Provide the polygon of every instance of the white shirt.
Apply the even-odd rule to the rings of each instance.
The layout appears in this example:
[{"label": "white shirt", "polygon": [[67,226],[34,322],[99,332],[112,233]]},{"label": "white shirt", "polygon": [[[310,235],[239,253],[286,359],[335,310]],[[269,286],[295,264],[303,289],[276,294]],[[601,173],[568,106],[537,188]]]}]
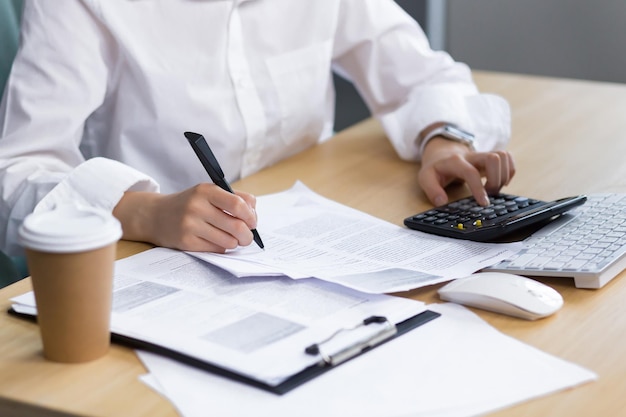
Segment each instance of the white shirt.
[{"label": "white shirt", "polygon": [[182,133],[188,130],[204,134],[230,181],[250,174],[298,152],[331,135],[334,113],[331,67],[354,82],[373,114],[380,118],[400,158],[419,160],[417,136],[425,126],[438,121],[452,122],[475,134],[479,151],[504,147],[510,135],[509,107],[501,97],[479,94],[466,65],[454,62],[446,53],[432,51],[421,28],[391,0],[80,0],[68,1],[30,0],[25,2],[21,43],[0,107],[0,248],[11,253],[20,253],[15,232],[26,215],[70,199],[112,210],[126,190],[177,192],[209,179]]}]

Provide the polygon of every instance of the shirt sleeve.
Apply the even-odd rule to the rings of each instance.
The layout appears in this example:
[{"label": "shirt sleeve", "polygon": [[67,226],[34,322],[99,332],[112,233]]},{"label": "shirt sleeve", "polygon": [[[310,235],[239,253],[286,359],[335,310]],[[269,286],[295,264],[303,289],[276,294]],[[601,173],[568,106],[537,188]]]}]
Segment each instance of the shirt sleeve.
[{"label": "shirt sleeve", "polygon": [[125,191],[131,189],[156,191],[159,187],[151,178],[123,164],[100,158],[86,161],[79,148],[86,119],[104,100],[109,72],[107,66],[114,51],[90,1],[52,2],[45,0],[31,0],[25,3],[21,28],[21,42],[5,90],[0,110],[0,248],[10,254],[18,254],[22,252],[17,240],[17,231],[24,217],[35,210],[45,210],[64,200],[70,200],[111,210]]},{"label": "shirt sleeve", "polygon": [[432,50],[425,34],[418,24],[393,1],[371,0],[343,0],[339,19],[334,57],[334,63],[339,73],[353,82],[371,111],[381,122],[389,138],[400,157],[409,160],[420,160],[418,136],[423,129],[435,122],[449,122],[474,134],[478,151],[501,149],[507,144],[510,136],[510,109],[508,103],[501,97],[491,94],[481,94],[473,81],[470,69],[465,64],[455,61],[445,52]]},{"label": "shirt sleeve", "polygon": [[59,205],[71,202],[80,205],[87,205],[103,209],[111,212],[122,198],[124,191],[146,191],[159,192],[159,186],[152,178],[120,162],[100,157],[96,157],[86,161],[71,171],[69,175],[59,183],[35,206],[34,213],[53,209]]}]

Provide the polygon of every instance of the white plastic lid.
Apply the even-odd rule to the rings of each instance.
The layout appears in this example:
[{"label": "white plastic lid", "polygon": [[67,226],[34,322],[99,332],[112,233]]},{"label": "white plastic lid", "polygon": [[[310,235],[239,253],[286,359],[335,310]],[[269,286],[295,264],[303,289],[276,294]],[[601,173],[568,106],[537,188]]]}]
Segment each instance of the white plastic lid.
[{"label": "white plastic lid", "polygon": [[122,235],[122,229],[118,220],[109,212],[91,207],[81,207],[69,204],[60,206],[50,211],[30,214],[26,217],[19,230],[20,243],[27,248],[46,252],[65,253],[80,252],[104,247],[120,239]]}]

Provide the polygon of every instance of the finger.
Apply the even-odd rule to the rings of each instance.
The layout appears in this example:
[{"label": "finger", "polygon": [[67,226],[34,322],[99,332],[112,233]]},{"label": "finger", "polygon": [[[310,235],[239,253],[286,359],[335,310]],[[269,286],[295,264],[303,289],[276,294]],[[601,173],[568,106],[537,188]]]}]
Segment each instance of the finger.
[{"label": "finger", "polygon": [[242,221],[215,207],[206,201],[193,204],[196,208],[191,212],[181,218],[180,226],[178,235],[180,240],[179,243],[175,243],[174,246],[183,250],[223,252],[227,249],[233,249],[240,245],[245,246],[251,243],[252,238],[252,234],[246,224]]},{"label": "finger", "polygon": [[255,226],[251,226],[251,228],[256,228],[256,224],[258,220],[258,216],[256,210],[256,197],[253,195],[245,192],[239,191],[235,191],[235,194],[239,196],[244,199],[244,201],[248,204],[252,211],[254,215],[255,221]]},{"label": "finger", "polygon": [[448,196],[444,188],[446,184],[442,184],[441,179],[435,170],[431,167],[421,169],[418,175],[418,181],[420,186],[427,197],[435,206],[444,206],[448,201]]},{"label": "finger", "polygon": [[257,219],[255,210],[254,209],[256,202],[253,196],[242,193],[233,194],[226,192],[221,193],[216,193],[214,197],[211,198],[211,204],[217,208],[242,221],[248,226],[248,229],[252,229],[256,228]]},{"label": "finger", "polygon": [[201,228],[202,232],[198,233],[199,236],[220,246],[229,249],[239,246],[246,246],[252,243],[253,237],[250,226],[242,220],[223,210],[211,210],[204,219],[204,223]]},{"label": "finger", "polygon": [[507,185],[510,181],[511,177],[510,178],[509,165],[509,158],[506,152],[500,151],[496,153],[498,154],[500,158],[501,182],[501,186],[503,186]]},{"label": "finger", "polygon": [[506,171],[505,163],[502,157],[499,153],[494,152],[481,155],[481,157],[486,179],[484,187],[488,194],[496,194],[504,184],[508,175]]},{"label": "finger", "polygon": [[256,197],[253,195],[249,193],[241,191],[235,190],[235,194],[242,198],[253,210],[256,206]]},{"label": "finger", "polygon": [[480,170],[483,171],[486,178],[485,186],[484,187],[489,194],[496,194],[504,186],[510,182],[515,172],[514,162],[510,153],[505,151],[496,151],[498,152],[480,153],[474,154],[467,159]]},{"label": "finger", "polygon": [[253,237],[250,230],[256,226],[256,216],[246,201],[242,197],[224,190],[213,184],[199,184],[191,190],[192,195],[188,203],[187,214],[183,218],[182,234],[186,240],[185,245],[196,244],[201,244],[196,241],[190,242],[195,238],[206,240],[220,248],[230,249],[239,246],[246,246],[250,244]]},{"label": "finger", "polygon": [[207,221],[202,229],[203,231],[200,237],[220,247],[227,249],[233,249],[239,246],[247,246],[251,244],[253,240],[253,235],[250,228],[242,221],[231,216],[226,213],[221,213],[218,219],[211,219]]},{"label": "finger", "polygon": [[221,253],[225,253],[227,249],[231,249],[237,246],[226,248],[218,244],[206,239],[202,238],[198,236],[195,236],[191,239],[187,239],[178,246],[179,249],[185,251],[204,252]]},{"label": "finger", "polygon": [[174,236],[172,241],[165,245],[175,247],[181,250],[204,252],[215,252],[222,253],[229,249],[236,248],[238,244],[238,240],[228,233],[212,224],[208,223],[197,217],[184,217],[178,237]]},{"label": "finger", "polygon": [[514,159],[511,153],[507,151],[503,151],[507,161],[507,167],[508,177],[507,181],[504,185],[508,185],[514,176],[516,172],[516,168]]},{"label": "finger", "polygon": [[500,156],[501,181],[500,182],[501,186],[505,186],[509,184],[515,172],[515,168],[513,158],[509,152],[503,150],[495,152]]},{"label": "finger", "polygon": [[490,204],[488,194],[483,184],[480,172],[474,167],[470,165],[472,168],[465,171],[462,178],[466,183],[476,201],[482,206],[486,206]]},{"label": "finger", "polygon": [[489,199],[482,180],[482,172],[486,166],[485,159],[486,154],[482,153],[472,153],[463,157],[459,156],[446,160],[442,166],[442,170],[447,176],[459,179],[465,182],[476,200],[479,204],[484,206],[489,205]]},{"label": "finger", "polygon": [[[448,198],[443,188],[453,180],[458,179],[466,183],[478,203],[484,206],[489,204],[487,193],[483,185],[481,172],[475,166],[485,165],[481,158],[477,154],[472,154],[472,157],[467,156],[455,155],[439,162],[427,168],[420,179],[420,184],[431,200],[437,205],[444,205]],[[439,199],[441,195],[445,195],[445,201],[441,204]]]}]

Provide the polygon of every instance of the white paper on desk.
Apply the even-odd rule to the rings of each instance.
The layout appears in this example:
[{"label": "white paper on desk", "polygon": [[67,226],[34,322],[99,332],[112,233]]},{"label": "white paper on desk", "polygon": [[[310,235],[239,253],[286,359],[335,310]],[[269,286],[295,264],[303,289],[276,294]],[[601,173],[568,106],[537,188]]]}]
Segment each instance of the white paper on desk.
[{"label": "white paper on desk", "polygon": [[224,417],[249,416],[261,417],[306,416],[342,417],[349,416],[369,417],[414,416],[472,416],[502,408],[536,397],[594,380],[597,376],[590,371],[547,354],[500,333],[469,310],[455,304],[428,305],[431,310],[442,313],[441,317],[332,370],[284,395],[279,396],[204,372],[156,355],[138,352],[139,356],[158,383],[162,392],[185,417],[216,415]]},{"label": "white paper on desk", "polygon": [[369,293],[387,293],[407,290],[468,275],[480,269],[512,256],[522,248],[522,243],[490,244],[440,237],[400,227],[327,199],[314,193],[301,183],[297,183],[289,190],[276,194],[261,196],[257,199],[258,229],[265,243],[265,251],[253,245],[224,254],[200,253],[195,252],[191,254],[221,267],[238,276],[266,274],[284,274],[294,278],[315,277]]},{"label": "white paper on desk", "polygon": [[[321,342],[341,329],[353,327],[372,315],[385,316],[391,323],[399,323],[425,310],[424,304],[418,301],[383,295],[362,293],[336,284],[314,279],[296,281],[285,277],[263,277],[239,279],[221,269],[182,252],[163,248],[155,248],[116,262],[111,329],[114,333],[157,344],[272,385],[277,384],[322,359],[305,353],[305,347]],[[12,299],[17,310],[24,311],[24,306],[32,308],[36,302],[31,292]],[[346,337],[358,337],[360,332],[344,332]]]}]

